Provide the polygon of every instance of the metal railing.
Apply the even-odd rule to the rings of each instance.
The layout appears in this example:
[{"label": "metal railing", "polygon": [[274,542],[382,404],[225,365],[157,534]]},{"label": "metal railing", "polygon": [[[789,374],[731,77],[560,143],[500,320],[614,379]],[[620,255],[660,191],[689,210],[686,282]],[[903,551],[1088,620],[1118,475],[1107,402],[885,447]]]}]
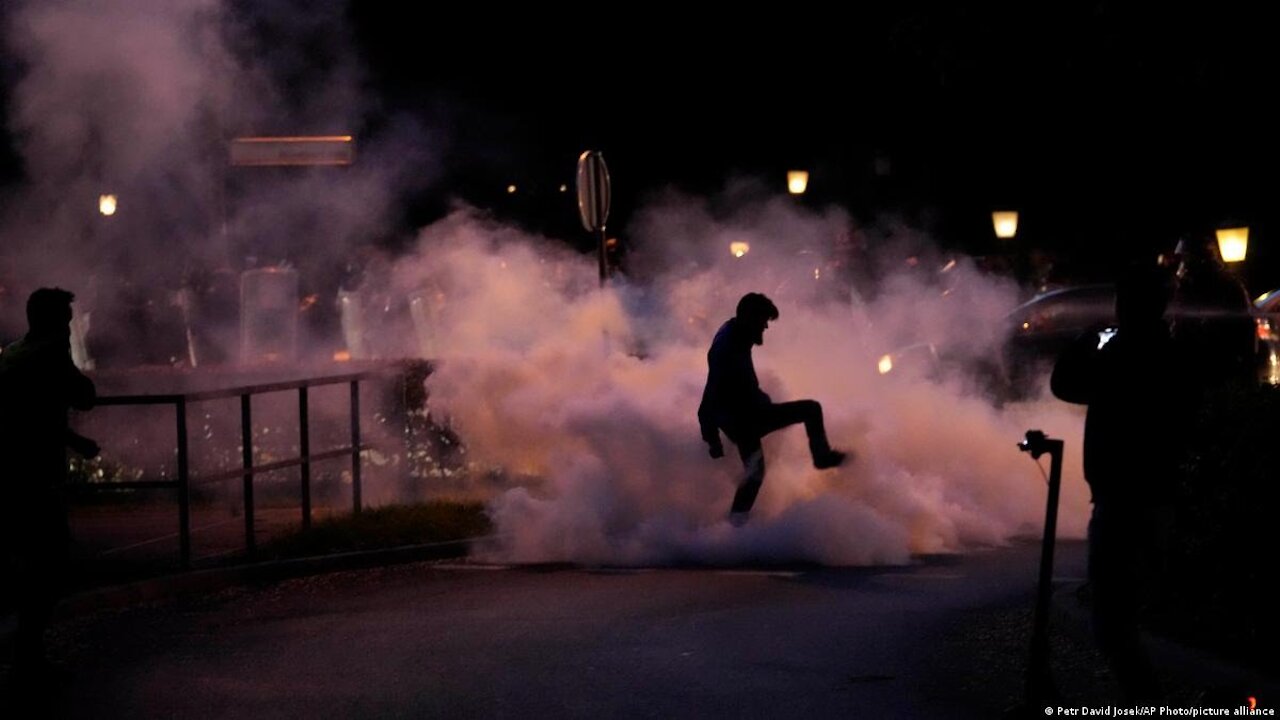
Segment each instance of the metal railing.
[{"label": "metal railing", "polygon": [[[359,382],[379,375],[371,371],[301,380],[186,393],[114,395],[98,397],[97,406],[163,405],[168,403],[175,407],[177,438],[177,478],[169,481],[128,481],[97,484],[95,489],[108,490],[137,489],[174,489],[178,493],[180,554],[183,568],[191,567],[191,515],[190,488],[195,485],[242,478],[246,551],[256,550],[254,500],[254,475],[294,467],[300,467],[302,527],[309,530],[311,523],[311,466],[314,462],[350,455],[351,464],[353,513],[361,512],[361,452],[368,447],[361,445]],[[187,408],[191,403],[240,397],[242,450],[242,467],[191,478],[190,465]],[[255,465],[252,428],[252,396],[291,390],[298,390],[299,457]],[[350,445],[312,454],[310,446],[309,388],[337,384],[350,384]]]}]

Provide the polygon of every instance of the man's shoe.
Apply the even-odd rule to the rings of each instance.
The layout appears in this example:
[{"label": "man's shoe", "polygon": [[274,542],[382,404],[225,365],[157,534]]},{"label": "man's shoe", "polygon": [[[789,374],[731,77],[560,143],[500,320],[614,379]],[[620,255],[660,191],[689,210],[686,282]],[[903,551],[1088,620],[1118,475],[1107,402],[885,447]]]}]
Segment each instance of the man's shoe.
[{"label": "man's shoe", "polygon": [[829,451],[815,455],[813,463],[816,469],[826,469],[838,467],[843,464],[847,457],[847,453],[836,450],[827,450]]}]

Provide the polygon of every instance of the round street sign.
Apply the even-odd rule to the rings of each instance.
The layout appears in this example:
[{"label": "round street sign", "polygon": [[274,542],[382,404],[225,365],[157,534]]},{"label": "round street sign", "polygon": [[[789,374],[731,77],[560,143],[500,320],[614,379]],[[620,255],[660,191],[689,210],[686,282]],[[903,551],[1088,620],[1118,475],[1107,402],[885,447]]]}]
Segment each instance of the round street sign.
[{"label": "round street sign", "polygon": [[607,166],[600,151],[584,151],[578,160],[577,178],[578,207],[583,227],[590,232],[599,232],[603,230],[607,221],[610,207],[610,181]]}]

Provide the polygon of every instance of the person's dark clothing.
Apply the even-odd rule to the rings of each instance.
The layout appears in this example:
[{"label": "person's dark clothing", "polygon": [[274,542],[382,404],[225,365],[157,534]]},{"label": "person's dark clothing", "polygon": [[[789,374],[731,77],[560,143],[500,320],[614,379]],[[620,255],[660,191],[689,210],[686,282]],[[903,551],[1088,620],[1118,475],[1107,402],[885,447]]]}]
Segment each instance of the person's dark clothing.
[{"label": "person's dark clothing", "polygon": [[734,434],[741,436],[754,419],[773,403],[769,396],[760,389],[752,358],[752,340],[735,317],[725,322],[716,334],[708,353],[708,376],[698,413],[702,437],[710,445],[717,446],[721,444],[719,431],[724,428],[732,440]]},{"label": "person's dark clothing", "polygon": [[1253,306],[1243,283],[1224,268],[1214,266],[1206,262],[1190,266],[1177,283],[1172,308],[1175,319],[1173,331],[1175,340],[1185,347],[1193,377],[1201,384],[1209,385],[1232,382],[1248,382],[1256,378],[1258,347],[1256,324],[1251,314]]},{"label": "person's dark clothing", "polygon": [[1186,380],[1179,352],[1163,322],[1148,327],[1122,328],[1099,350],[1099,337],[1091,332],[1068,348],[1056,362],[1051,379],[1051,390],[1057,398],[1073,403],[1088,405],[1084,439],[1084,472],[1095,502],[1128,507],[1168,503],[1170,476],[1177,468],[1177,457],[1168,451],[1186,424],[1181,412],[1185,403],[1180,389]]},{"label": "person's dark clothing", "polygon": [[811,453],[817,464],[837,454],[832,451],[826,436],[821,405],[812,399],[776,404],[760,389],[751,354],[753,339],[737,318],[726,321],[717,333],[708,352],[708,376],[698,414],[702,436],[711,448],[714,456],[722,452],[721,431],[737,446],[746,474],[736,493],[731,509],[731,513],[746,513],[752,508],[763,481],[765,468],[760,439],[774,431],[800,422],[805,425]]},{"label": "person's dark clothing", "polygon": [[13,590],[19,615],[15,641],[15,659],[19,667],[40,662],[43,657],[43,635],[62,589],[69,557],[69,535],[64,491],[67,471],[66,444],[85,440],[70,431],[67,416],[68,408],[87,409],[95,402],[94,384],[73,365],[66,338],[34,338],[29,334],[0,353],[0,454],[5,463],[0,514],[5,550],[13,559],[16,571]]},{"label": "person's dark clothing", "polygon": [[[0,401],[5,409],[0,419],[0,448],[7,452],[17,466],[39,474],[42,479],[54,480],[58,486],[65,480],[66,469],[65,451],[69,428],[67,414],[69,409],[90,409],[96,397],[94,384],[74,366],[66,338],[33,338],[29,335],[0,352]],[[29,482],[12,482],[7,492],[44,492],[50,484]]]},{"label": "person's dark clothing", "polygon": [[1092,590],[1094,628],[1101,650],[1108,656],[1121,688],[1129,700],[1150,700],[1158,695],[1158,686],[1140,639],[1139,616],[1150,568],[1159,562],[1154,555],[1170,510],[1181,436],[1186,421],[1180,384],[1184,372],[1177,349],[1163,320],[1122,328],[1100,350],[1098,335],[1090,333],[1063,353],[1052,371],[1051,389],[1060,400],[1087,405],[1084,446],[1085,476],[1092,492],[1093,510],[1089,526],[1089,577]]},{"label": "person's dark clothing", "polygon": [[745,477],[734,497],[730,512],[743,513],[750,511],[762,484],[765,472],[765,464],[760,439],[771,432],[794,424],[803,423],[810,442],[811,454],[815,457],[830,451],[826,438],[821,405],[813,400],[796,401],[769,405],[761,409],[743,424],[724,429],[729,438],[737,447],[746,472]]},{"label": "person's dark clothing", "polygon": [[1140,630],[1142,609],[1163,552],[1164,537],[1171,514],[1167,508],[1145,508],[1127,509],[1095,504],[1088,527],[1088,575],[1092,598],[1092,621],[1099,648],[1111,664],[1117,682],[1128,701],[1150,703],[1159,699],[1160,691],[1150,659],[1142,643]]}]

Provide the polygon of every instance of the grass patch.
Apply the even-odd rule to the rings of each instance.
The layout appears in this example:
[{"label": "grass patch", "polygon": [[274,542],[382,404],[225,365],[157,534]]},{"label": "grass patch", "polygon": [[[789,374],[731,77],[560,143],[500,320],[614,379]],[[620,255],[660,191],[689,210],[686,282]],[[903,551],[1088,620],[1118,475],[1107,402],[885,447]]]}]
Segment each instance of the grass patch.
[{"label": "grass patch", "polygon": [[423,504],[389,506],[366,510],[357,515],[345,515],[314,523],[312,528],[271,542],[262,548],[262,555],[273,558],[291,558],[358,551],[382,549],[466,539],[491,533],[492,527],[482,504],[445,501],[433,501]]}]

